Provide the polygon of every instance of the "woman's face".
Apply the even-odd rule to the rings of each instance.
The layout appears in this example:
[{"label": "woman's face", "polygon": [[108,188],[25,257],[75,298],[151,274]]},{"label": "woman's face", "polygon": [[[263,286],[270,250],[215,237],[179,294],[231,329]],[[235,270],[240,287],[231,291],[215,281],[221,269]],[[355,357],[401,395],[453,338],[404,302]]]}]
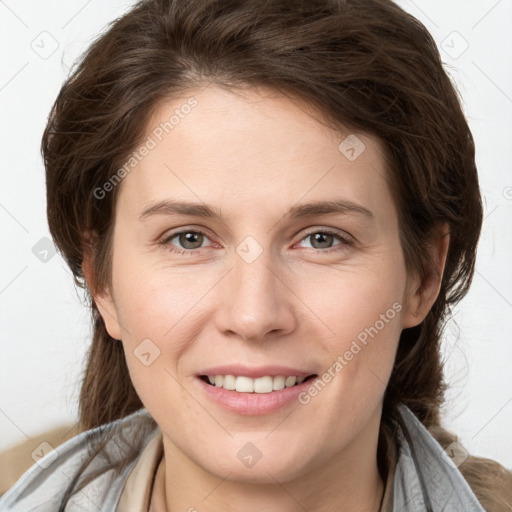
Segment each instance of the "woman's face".
[{"label": "woman's face", "polygon": [[240,481],[285,482],[333,462],[375,455],[383,395],[390,376],[401,330],[416,323],[400,244],[397,213],[387,181],[382,147],[377,140],[363,134],[333,132],[309,115],[305,106],[267,89],[248,89],[242,95],[212,86],[164,104],[154,114],[144,141],[146,150],[139,147],[136,167],[126,166],[116,209],[111,289],[96,298],[110,334],[122,340],[131,377],[140,398],[163,432],[165,449],[216,476]]}]

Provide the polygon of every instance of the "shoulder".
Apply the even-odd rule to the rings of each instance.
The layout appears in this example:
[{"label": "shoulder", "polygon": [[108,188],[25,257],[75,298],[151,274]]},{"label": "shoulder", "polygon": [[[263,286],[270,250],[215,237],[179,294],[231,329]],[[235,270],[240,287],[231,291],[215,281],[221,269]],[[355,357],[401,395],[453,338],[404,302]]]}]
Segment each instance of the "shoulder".
[{"label": "shoulder", "polygon": [[52,429],[46,430],[40,434],[32,435],[25,440],[1,452],[0,453],[0,466],[2,470],[0,473],[0,496],[6,493],[33,464],[55,447],[59,446],[80,433],[77,425],[67,424]]},{"label": "shoulder", "polygon": [[493,460],[469,454],[459,442],[457,436],[441,427],[433,427],[428,430],[454,461],[462,475],[486,511],[491,512],[510,512],[512,508],[512,471]]},{"label": "shoulder", "polygon": [[35,509],[42,512],[54,512],[58,510],[69,486],[78,486],[82,490],[71,497],[68,503],[73,506],[65,510],[91,510],[91,502],[103,510],[114,509],[129,473],[145,446],[158,431],[158,426],[146,409],[142,409],[126,417],[82,433],[70,439],[55,449],[51,449],[29,469],[23,475],[0,499],[0,507],[2,511],[20,512]]},{"label": "shoulder", "polygon": [[458,467],[460,463],[460,455],[451,456],[451,450],[445,450],[425,427],[406,406],[400,405],[399,410],[401,416],[398,460],[395,473],[394,492],[394,510],[425,510],[451,512],[456,512],[462,510],[466,512],[486,512]]}]

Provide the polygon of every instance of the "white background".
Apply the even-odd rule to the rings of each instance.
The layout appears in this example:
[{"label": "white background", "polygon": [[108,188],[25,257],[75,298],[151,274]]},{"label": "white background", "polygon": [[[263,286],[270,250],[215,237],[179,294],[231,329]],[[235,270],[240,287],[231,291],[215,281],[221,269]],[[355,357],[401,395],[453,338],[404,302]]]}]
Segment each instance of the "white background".
[{"label": "white background", "polygon": [[[0,333],[0,451],[44,430],[76,419],[80,376],[90,335],[88,311],[81,303],[81,293],[75,289],[71,275],[58,254],[42,263],[31,250],[47,233],[44,175],[39,146],[47,115],[70,65],[107,23],[124,12],[132,2],[113,0],[22,2],[0,1],[0,36],[4,47],[0,81],[1,132],[0,143],[1,182],[0,195]],[[512,469],[512,326],[512,235],[511,224],[512,202],[512,30],[512,0],[403,0],[398,3],[425,24],[440,46],[443,59],[463,98],[465,111],[475,137],[482,192],[485,203],[485,219],[473,288],[447,327],[444,349],[450,391],[444,413],[445,425],[457,433],[468,450],[476,455],[491,457]]]}]

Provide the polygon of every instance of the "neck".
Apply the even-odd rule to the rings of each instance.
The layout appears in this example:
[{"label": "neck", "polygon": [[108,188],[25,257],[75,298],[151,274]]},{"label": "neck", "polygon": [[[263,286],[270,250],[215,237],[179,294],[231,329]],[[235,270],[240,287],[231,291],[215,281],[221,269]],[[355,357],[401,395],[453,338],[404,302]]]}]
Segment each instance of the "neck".
[{"label": "neck", "polygon": [[233,512],[241,510],[248,512],[258,512],[262,510],[285,512],[296,512],[306,510],[310,512],[329,512],[333,511],[354,512],[379,512],[384,491],[384,484],[377,468],[377,451],[378,429],[370,444],[367,435],[361,435],[346,448],[316,466],[312,463],[310,468],[299,476],[286,482],[278,480],[270,476],[264,483],[251,483],[236,481],[229,478],[229,474],[223,477],[214,475],[196,464],[182,452],[164,435],[164,457],[156,477],[152,510],[156,512],[173,512],[177,511],[198,512]]}]

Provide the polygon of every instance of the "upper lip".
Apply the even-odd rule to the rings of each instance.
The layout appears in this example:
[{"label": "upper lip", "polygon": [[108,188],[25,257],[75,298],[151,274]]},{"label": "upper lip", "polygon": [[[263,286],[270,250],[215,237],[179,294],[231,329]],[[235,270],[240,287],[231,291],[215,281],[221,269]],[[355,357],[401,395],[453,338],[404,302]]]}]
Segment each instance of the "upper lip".
[{"label": "upper lip", "polygon": [[306,377],[313,374],[313,372],[300,370],[300,369],[287,366],[274,365],[253,367],[237,364],[228,364],[226,365],[218,366],[206,368],[200,371],[198,375],[200,376],[204,375],[208,376],[223,375],[245,376],[252,378],[257,378],[267,376],[286,376]]}]

